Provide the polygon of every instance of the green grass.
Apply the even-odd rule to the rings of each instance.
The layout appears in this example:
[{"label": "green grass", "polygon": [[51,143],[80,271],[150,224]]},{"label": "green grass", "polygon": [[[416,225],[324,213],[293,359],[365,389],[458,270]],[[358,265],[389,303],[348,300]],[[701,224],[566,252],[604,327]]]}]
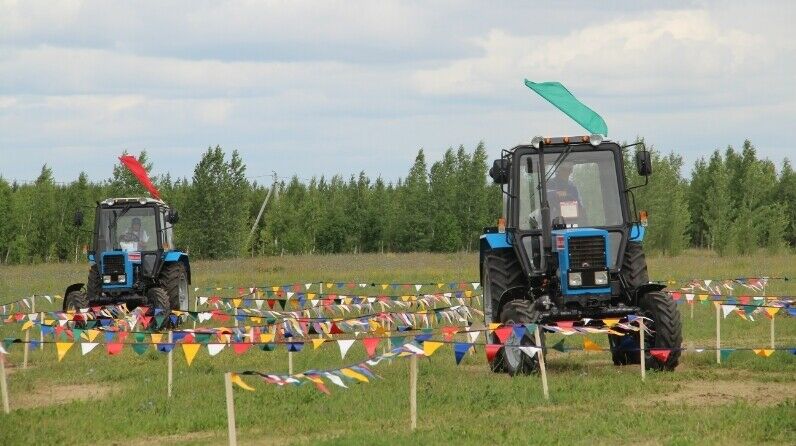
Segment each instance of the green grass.
[{"label": "green grass", "polygon": [[[330,384],[331,398],[309,386],[280,388],[245,378],[258,389],[253,393],[235,390],[239,444],[537,444],[564,443],[587,444],[793,444],[796,434],[796,356],[779,352],[766,360],[746,351],[734,353],[727,363],[717,366],[713,352],[685,353],[676,373],[649,373],[646,382],[641,382],[637,367],[613,367],[607,353],[549,353],[548,366],[551,401],[544,401],[538,376],[511,378],[490,373],[481,348],[456,367],[451,347],[445,346],[429,359],[421,360],[418,384],[419,426],[414,433],[408,429],[408,361],[400,359],[376,366],[376,372],[384,378],[344,390]],[[166,399],[166,356],[152,351],[140,357],[127,348],[120,356],[108,357],[100,346],[84,358],[76,345],[59,364],[52,346],[31,353],[29,370],[20,370],[22,346],[14,345],[9,360],[12,370],[9,379],[12,407],[22,407],[0,417],[0,444],[79,444],[89,441],[104,444],[224,444],[227,438],[222,372],[247,369],[286,371],[288,354],[282,349],[272,352],[252,350],[238,357],[228,348],[213,359],[202,350],[189,368],[179,350],[175,351],[174,398]],[[409,254],[405,255],[305,256],[194,263],[194,286],[247,285],[314,281],[441,282],[477,279],[477,254]],[[722,259],[695,250],[676,258],[649,258],[652,279],[770,275],[796,276],[796,256],[784,255]],[[59,292],[69,283],[83,280],[86,265],[0,266],[0,303],[35,292]],[[767,346],[770,321],[764,318],[749,323],[733,315],[722,321],[722,337],[726,346]],[[693,321],[686,306],[682,305],[685,345],[713,346],[715,321],[713,304],[696,305]],[[362,345],[354,345],[343,362],[334,343],[326,343],[317,351],[308,346],[294,357],[295,369],[333,367],[366,357]],[[796,320],[777,317],[777,338],[780,345],[796,346]],[[796,294],[796,284],[773,282],[767,291],[773,294]],[[91,388],[106,392],[88,400],[69,400],[69,392],[85,394]],[[19,325],[0,327],[1,336],[18,335]],[[582,336],[570,336],[566,345],[580,347]],[[607,346],[603,335],[590,335],[590,339]],[[548,343],[560,339],[550,335]]]}]

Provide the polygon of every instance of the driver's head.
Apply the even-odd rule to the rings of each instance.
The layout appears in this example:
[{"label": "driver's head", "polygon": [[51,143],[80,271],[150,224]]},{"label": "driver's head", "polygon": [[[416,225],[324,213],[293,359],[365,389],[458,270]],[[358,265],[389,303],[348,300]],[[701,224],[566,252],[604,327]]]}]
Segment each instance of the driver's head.
[{"label": "driver's head", "polygon": [[136,232],[140,230],[141,226],[141,223],[140,218],[136,217],[132,219],[131,224],[131,229]]},{"label": "driver's head", "polygon": [[560,179],[568,180],[572,173],[573,167],[572,163],[566,162],[562,162],[558,167],[556,171],[556,176]]}]

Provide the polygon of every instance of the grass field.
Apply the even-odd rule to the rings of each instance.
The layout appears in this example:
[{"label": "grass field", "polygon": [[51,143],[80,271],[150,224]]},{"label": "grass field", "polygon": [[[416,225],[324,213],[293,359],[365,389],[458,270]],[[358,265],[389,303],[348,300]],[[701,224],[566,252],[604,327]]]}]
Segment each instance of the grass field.
[{"label": "grass field", "polygon": [[[235,390],[239,444],[629,444],[792,444],[796,443],[796,356],[780,351],[766,360],[748,352],[735,352],[724,365],[716,365],[714,352],[685,353],[676,373],[650,373],[642,384],[637,367],[613,367],[608,353],[550,352],[547,359],[551,401],[544,401],[538,376],[511,378],[489,372],[482,348],[456,366],[450,346],[445,346],[432,357],[421,361],[418,385],[419,427],[415,433],[408,429],[408,360],[379,364],[375,371],[384,378],[346,390],[334,387],[329,397],[309,386],[281,388],[246,379],[258,389],[253,393]],[[128,349],[111,358],[99,348],[83,358],[75,346],[59,364],[52,345],[31,353],[29,370],[20,370],[22,346],[14,345],[9,358],[12,414],[0,416],[0,444],[224,444],[227,438],[222,372],[245,369],[286,371],[288,354],[281,348],[269,353],[253,349],[239,357],[227,349],[214,358],[201,351],[190,368],[179,350],[175,350],[174,397],[166,399],[166,356],[152,351],[140,357]],[[319,281],[422,282],[478,281],[477,254],[410,254],[402,255],[352,255],[284,257],[194,263],[193,286],[247,285]],[[693,250],[677,258],[648,258],[652,279],[754,276],[796,276],[796,256],[788,255],[722,259]],[[86,265],[0,266],[0,304],[34,293],[59,292],[69,283],[84,280]],[[730,347],[760,347],[768,345],[769,322],[765,317],[749,323],[733,315],[722,321],[723,344]],[[294,356],[296,370],[336,366],[366,357],[362,345],[354,345],[343,362],[335,344],[329,342],[316,351],[309,347]],[[684,344],[711,347],[714,342],[714,306],[697,304],[693,321],[683,304]],[[796,347],[796,319],[777,317],[778,346]],[[772,282],[767,293],[796,295],[794,282]],[[0,326],[0,336],[20,336],[19,325]],[[568,346],[580,346],[582,336],[567,337]],[[591,339],[607,346],[605,335],[592,335]]]}]

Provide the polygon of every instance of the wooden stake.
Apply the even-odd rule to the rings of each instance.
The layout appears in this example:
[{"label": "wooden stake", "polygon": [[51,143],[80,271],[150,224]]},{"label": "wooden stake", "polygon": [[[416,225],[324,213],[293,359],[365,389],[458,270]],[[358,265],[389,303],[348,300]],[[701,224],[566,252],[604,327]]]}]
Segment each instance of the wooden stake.
[{"label": "wooden stake", "polygon": [[[23,350],[23,369],[27,369],[28,363],[29,350],[30,334],[31,328],[28,328],[25,333],[25,342]],[[35,294],[31,298],[31,313],[35,313]]]},{"label": "wooden stake", "polygon": [[[168,353],[168,359],[167,382],[167,395],[170,399],[172,395],[173,371],[173,352],[174,348],[173,344],[171,349]],[[169,330],[168,336],[168,340],[169,344],[173,343],[173,332]]]},{"label": "wooden stake", "polygon": [[228,426],[228,440],[230,446],[237,446],[234,405],[233,392],[231,377],[231,373],[228,372],[224,374],[225,385],[226,403]]},{"label": "wooden stake", "polygon": [[646,363],[645,340],[645,327],[643,319],[639,318],[639,325],[640,343],[639,341],[640,349],[640,359],[641,377],[642,381],[645,381],[646,375]]},{"label": "wooden stake", "polygon": [[771,349],[775,349],[775,315],[771,315],[770,330],[770,339]]},{"label": "wooden stake", "polygon": [[694,303],[692,300],[690,303],[690,317],[693,321],[694,317]]},{"label": "wooden stake", "polygon": [[5,355],[0,352],[0,390],[2,394],[2,398],[3,408],[5,414],[9,414],[10,412],[8,392],[6,376],[5,365]]},{"label": "wooden stake", "polygon": [[543,354],[541,341],[539,327],[537,326],[534,333],[536,346],[540,349],[537,353],[542,381],[544,398],[549,401],[549,392],[546,371],[544,356]]},{"label": "wooden stake", "polygon": [[721,310],[721,306],[719,303],[716,307],[716,358],[717,364],[721,364],[721,353],[720,332]]},{"label": "wooden stake", "polygon": [[44,337],[43,330],[44,312],[40,312],[39,316],[40,328],[40,342],[39,349],[42,350],[44,349]]},{"label": "wooden stake", "polygon": [[[289,350],[288,353],[288,369],[289,375],[292,375],[293,373],[293,352]],[[288,343],[288,348],[290,348],[289,345]]]},{"label": "wooden stake", "polygon": [[198,296],[195,296],[194,299],[194,312],[196,316],[193,321],[193,329],[196,329],[196,318],[198,318],[198,313],[197,315],[198,309]]},{"label": "wooden stake", "polygon": [[413,354],[410,359],[410,425],[413,432],[417,427],[417,378],[418,372],[417,355]]}]

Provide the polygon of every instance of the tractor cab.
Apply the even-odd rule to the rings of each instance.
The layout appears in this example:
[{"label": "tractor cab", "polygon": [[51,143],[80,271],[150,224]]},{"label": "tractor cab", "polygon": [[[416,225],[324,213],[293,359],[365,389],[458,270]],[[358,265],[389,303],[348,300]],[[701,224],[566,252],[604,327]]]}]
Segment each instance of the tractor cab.
[{"label": "tractor cab", "polygon": [[[87,284],[74,284],[67,289],[66,297],[73,291],[82,291],[65,300],[64,307],[81,308],[91,305],[125,302],[133,306],[143,304],[166,310],[188,310],[188,285],[190,281],[190,266],[187,254],[174,250],[173,225],[180,219],[177,213],[161,200],[150,198],[111,198],[97,203],[91,249],[87,252],[90,268]],[[83,213],[79,211],[75,215],[75,224],[80,227],[83,223]]]}]

